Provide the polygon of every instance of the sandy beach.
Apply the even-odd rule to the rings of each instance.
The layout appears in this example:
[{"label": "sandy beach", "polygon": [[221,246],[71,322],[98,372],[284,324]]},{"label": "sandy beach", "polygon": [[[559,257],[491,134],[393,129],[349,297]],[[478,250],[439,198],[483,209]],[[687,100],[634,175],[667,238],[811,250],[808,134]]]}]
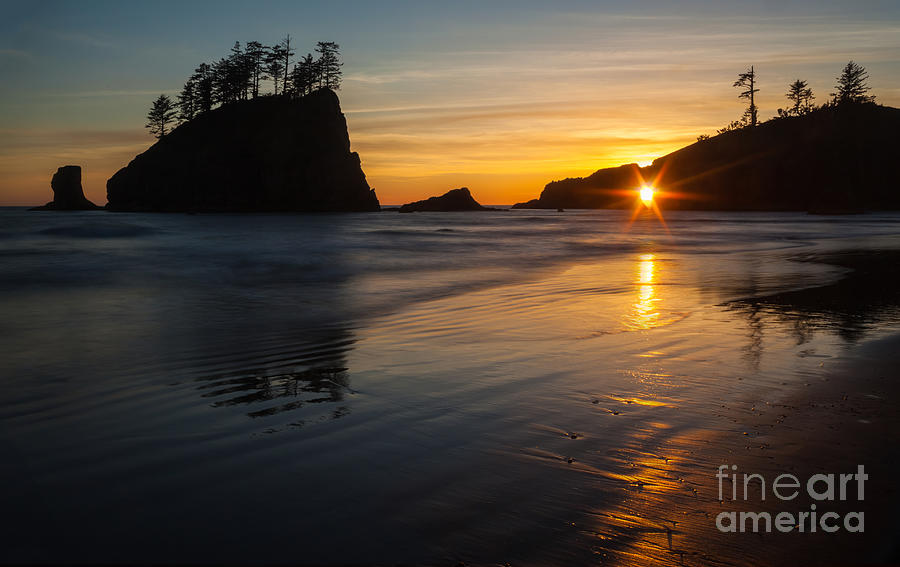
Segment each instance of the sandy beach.
[{"label": "sandy beach", "polygon": [[[0,442],[9,458],[0,469],[7,504],[19,512],[2,536],[7,562],[129,563],[137,549],[147,562],[236,563],[468,565],[844,565],[895,562],[896,389],[893,383],[898,325],[896,281],[898,218],[890,215],[834,219],[801,215],[686,213],[669,215],[670,236],[662,238],[652,218],[624,231],[620,212],[485,212],[476,217],[439,213],[383,216],[283,216],[151,215],[42,217],[43,226],[7,210],[2,279],[5,341]],[[820,513],[865,512],[864,533],[722,533],[715,522],[720,512],[809,512],[810,499],[719,501],[717,469],[722,464],[772,480],[779,474],[853,473],[863,464],[868,475],[864,501],[818,502]]]}]

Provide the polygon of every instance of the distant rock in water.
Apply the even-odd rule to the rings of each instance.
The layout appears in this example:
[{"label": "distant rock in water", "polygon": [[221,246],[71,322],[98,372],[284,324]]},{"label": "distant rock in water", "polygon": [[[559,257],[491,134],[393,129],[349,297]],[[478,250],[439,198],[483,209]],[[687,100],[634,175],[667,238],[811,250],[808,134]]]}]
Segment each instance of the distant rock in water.
[{"label": "distant rock in water", "polygon": [[480,205],[472,196],[467,186],[460,188],[451,190],[441,196],[431,197],[425,200],[418,201],[402,205],[399,209],[400,213],[419,212],[466,211],[484,211],[499,210]]},{"label": "distant rock in water", "polygon": [[900,152],[900,109],[868,104],[845,104],[820,109],[804,116],[772,120],[753,127],[729,132],[698,142],[655,160],[652,165],[642,168],[634,164],[599,170],[586,178],[572,178],[548,183],[539,198],[512,207],[521,209],[632,208],[637,201],[637,195],[623,194],[623,189],[638,189],[642,179],[651,182],[661,173],[658,200],[662,209],[768,211],[807,211],[813,213],[849,213],[867,210],[900,210],[900,186],[892,166]]},{"label": "distant rock in water", "polygon": [[102,208],[93,203],[85,197],[81,182],[81,167],[74,165],[61,166],[51,178],[51,188],[55,198],[46,205],[32,208],[31,210],[97,210]]},{"label": "distant rock in water", "polygon": [[379,211],[379,203],[362,170],[358,154],[351,151],[346,122],[337,96],[332,90],[324,89],[297,100],[271,96],[226,105],[201,115],[173,130],[115,174],[107,183],[108,210],[118,211],[205,212],[256,212]]}]

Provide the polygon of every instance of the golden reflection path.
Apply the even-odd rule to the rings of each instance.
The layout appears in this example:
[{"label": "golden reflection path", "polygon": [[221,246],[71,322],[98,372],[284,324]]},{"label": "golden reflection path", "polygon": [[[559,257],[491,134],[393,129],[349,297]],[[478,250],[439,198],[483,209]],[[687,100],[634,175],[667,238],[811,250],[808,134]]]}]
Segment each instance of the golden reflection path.
[{"label": "golden reflection path", "polygon": [[653,254],[645,254],[640,256],[637,268],[637,295],[632,307],[631,313],[627,321],[627,326],[632,329],[650,329],[658,326],[660,317],[658,306],[661,300],[656,291],[656,276],[657,272],[656,259]]}]

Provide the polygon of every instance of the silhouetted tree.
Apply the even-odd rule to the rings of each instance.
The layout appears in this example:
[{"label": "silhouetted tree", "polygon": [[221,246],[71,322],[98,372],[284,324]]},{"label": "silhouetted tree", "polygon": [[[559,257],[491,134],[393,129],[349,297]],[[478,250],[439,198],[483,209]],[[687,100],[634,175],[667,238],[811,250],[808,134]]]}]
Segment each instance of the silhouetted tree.
[{"label": "silhouetted tree", "polygon": [[286,57],[284,48],[280,43],[269,48],[266,58],[266,70],[269,75],[274,81],[274,94],[277,95],[278,91],[279,80],[284,72],[284,61]]},{"label": "silhouetted tree", "polygon": [[213,78],[212,67],[206,63],[201,63],[195,71],[190,80],[194,83],[195,91],[195,114],[207,112],[212,108],[214,99],[213,94]]},{"label": "silhouetted tree", "polygon": [[717,134],[721,134],[726,133],[732,131],[741,129],[747,126],[747,122],[743,119],[734,121],[722,128],[717,130]]},{"label": "silhouetted tree", "polygon": [[834,104],[849,103],[859,103],[874,102],[875,96],[865,94],[871,89],[867,83],[869,76],[865,69],[851,60],[847,64],[838,78],[835,86],[836,92],[831,94]]},{"label": "silhouetted tree", "polygon": [[260,81],[266,78],[265,73],[265,63],[267,48],[262,44],[256,41],[246,42],[245,51],[246,61],[251,77],[251,95],[253,99],[259,96],[259,89]]},{"label": "silhouetted tree", "polygon": [[249,94],[252,90],[252,69],[249,58],[241,48],[239,42],[235,42],[230,55],[216,62],[212,67],[214,101],[223,104],[247,99]]},{"label": "silhouetted tree", "polygon": [[284,58],[283,67],[284,76],[283,79],[283,88],[284,94],[288,94],[289,84],[290,57],[294,55],[294,52],[291,48],[291,38],[289,34],[280,42],[281,50]]},{"label": "silhouetted tree", "polygon": [[749,70],[740,74],[738,79],[732,86],[745,88],[738,96],[749,101],[749,106],[744,115],[751,126],[756,126],[758,119],[758,110],[755,104],[755,93],[759,92],[759,89],[755,88],[756,76],[752,65]]},{"label": "silhouetted tree", "polygon": [[789,90],[785,96],[794,103],[786,114],[790,114],[797,116],[810,112],[813,108],[812,101],[815,98],[812,91],[808,86],[807,82],[803,80],[798,79],[789,85]]},{"label": "silhouetted tree", "polygon": [[229,71],[229,62],[225,57],[212,64],[211,69],[213,80],[213,102],[221,105],[231,101],[232,97],[231,86],[228,79]]},{"label": "silhouetted tree", "polygon": [[177,113],[176,107],[172,100],[166,95],[162,94],[153,102],[150,110],[147,115],[148,121],[146,125],[150,132],[158,138],[162,138],[166,133],[167,129],[167,125],[175,121]]},{"label": "silhouetted tree", "polygon": [[193,79],[189,79],[184,85],[182,90],[177,99],[177,106],[179,111],[178,116],[179,121],[184,122],[188,121],[194,118],[198,111],[197,109],[198,103],[196,94],[197,88]]},{"label": "silhouetted tree", "polygon": [[319,76],[317,61],[314,60],[312,54],[307,53],[294,67],[291,73],[292,93],[294,96],[301,97],[311,93],[314,89]]},{"label": "silhouetted tree", "polygon": [[209,111],[217,104],[222,105],[258,97],[261,93],[261,82],[270,78],[274,81],[274,94],[302,97],[321,87],[339,89],[341,80],[341,64],[338,44],[331,42],[319,42],[315,50],[320,55],[316,60],[312,54],[307,54],[291,68],[291,58],[294,54],[291,35],[287,36],[276,45],[268,47],[256,41],[247,42],[242,50],[240,42],[235,42],[229,55],[211,64],[201,63],[185,84],[177,99],[177,114],[180,121],[189,121],[199,114]]},{"label": "silhouetted tree", "polygon": [[246,51],[242,50],[239,42],[235,42],[231,54],[228,59],[230,65],[229,70],[229,80],[232,86],[235,100],[246,100],[250,97],[253,86],[253,75],[252,62]]},{"label": "silhouetted tree", "polygon": [[316,52],[320,54],[317,63],[318,63],[319,83],[321,87],[335,89],[340,89],[341,79],[341,72],[342,62],[340,61],[339,44],[332,42],[317,42]]}]

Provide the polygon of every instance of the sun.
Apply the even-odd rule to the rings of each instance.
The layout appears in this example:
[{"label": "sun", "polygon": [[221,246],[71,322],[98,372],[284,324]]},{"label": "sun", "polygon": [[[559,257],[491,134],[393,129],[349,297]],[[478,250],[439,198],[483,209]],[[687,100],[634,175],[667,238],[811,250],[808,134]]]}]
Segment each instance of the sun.
[{"label": "sun", "polygon": [[645,185],[640,189],[640,198],[645,206],[650,207],[653,205],[655,191],[653,187]]}]

